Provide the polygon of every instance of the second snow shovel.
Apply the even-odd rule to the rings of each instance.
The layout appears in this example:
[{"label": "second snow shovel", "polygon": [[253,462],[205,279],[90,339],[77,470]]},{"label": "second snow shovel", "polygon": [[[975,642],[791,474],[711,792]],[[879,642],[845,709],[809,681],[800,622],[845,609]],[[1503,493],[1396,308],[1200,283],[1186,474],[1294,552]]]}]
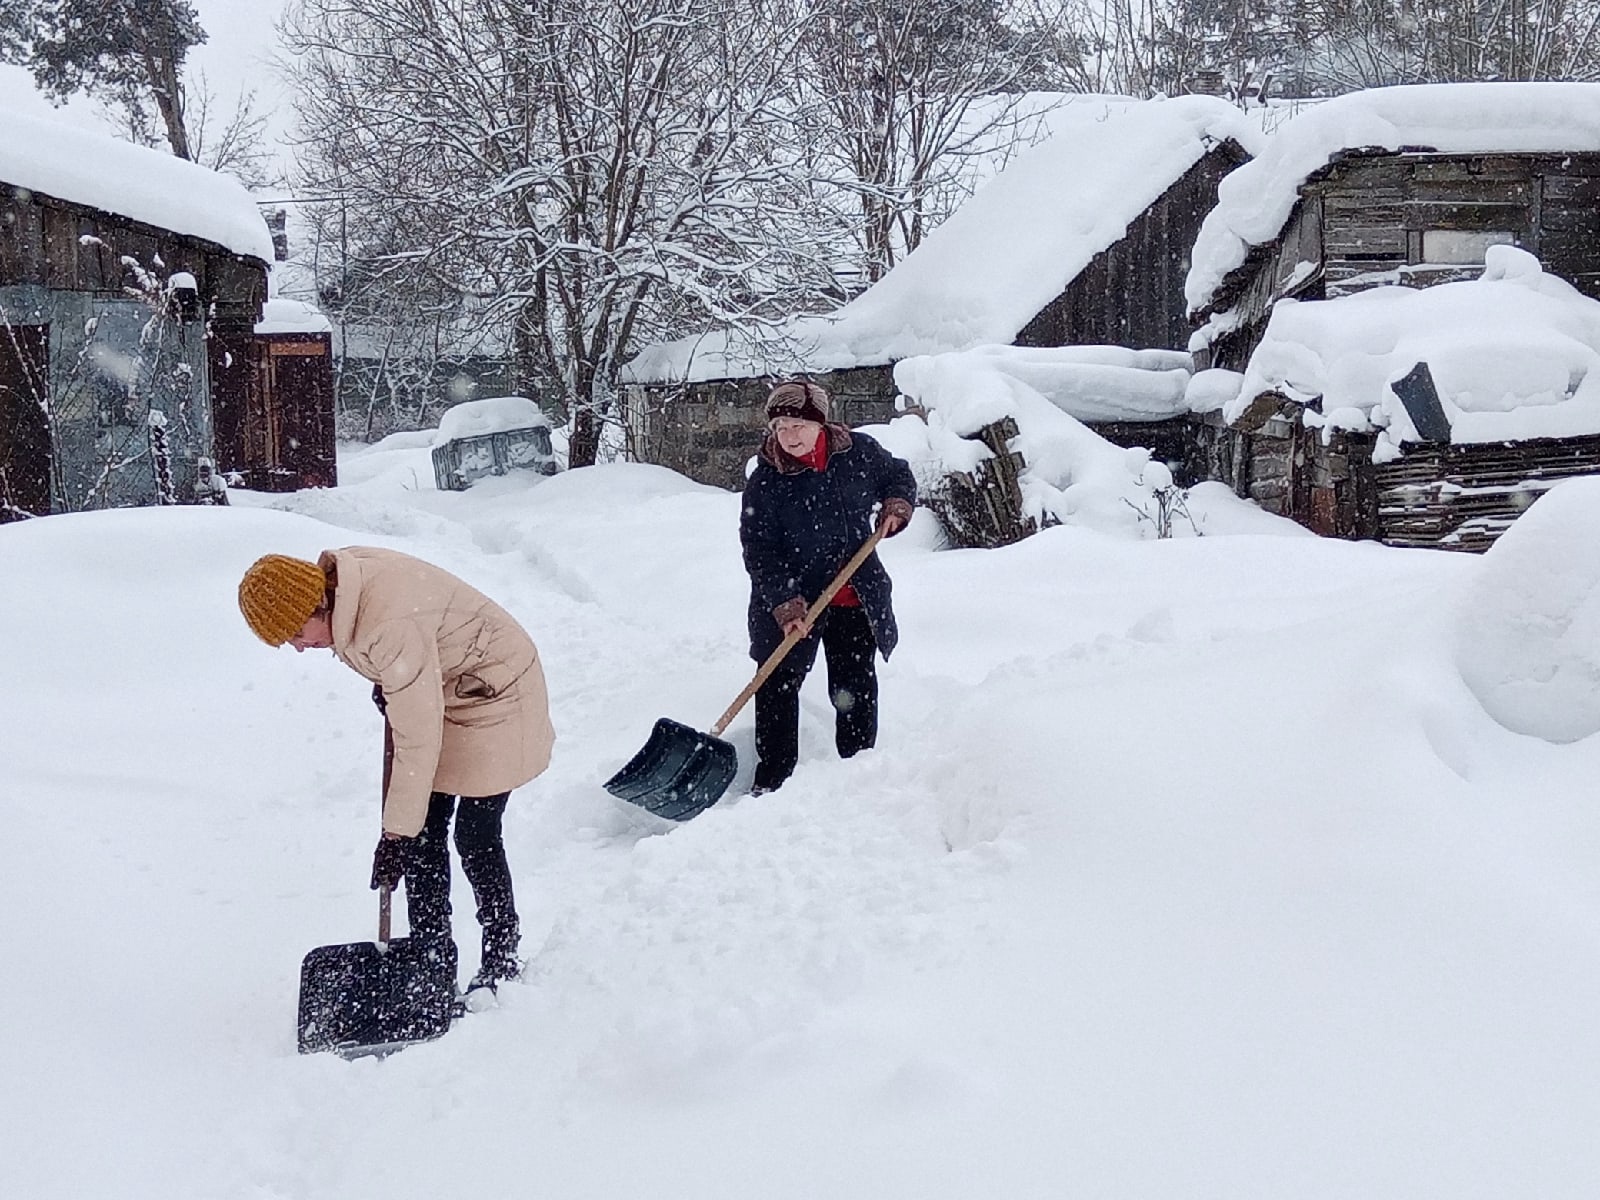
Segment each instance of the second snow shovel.
[{"label": "second snow shovel", "polygon": [[[688,820],[719,800],[737,772],[737,755],[734,746],[719,736],[805,634],[798,629],[790,632],[760,667],[754,677],[706,734],[665,717],[658,720],[646,745],[604,785],[610,793],[671,821]],[[881,524],[832,580],[806,612],[805,626],[808,630],[881,541],[885,532]]]},{"label": "second snow shovel", "polygon": [[[413,937],[390,939],[391,896],[389,887],[380,887],[378,941],[322,946],[309,951],[302,962],[298,1018],[298,1047],[301,1054],[331,1050],[347,1058],[387,1054],[408,1045],[436,1038],[449,1030],[453,1014],[458,958],[453,941],[423,941]],[[386,796],[393,756],[393,734],[386,719],[383,782]]]}]

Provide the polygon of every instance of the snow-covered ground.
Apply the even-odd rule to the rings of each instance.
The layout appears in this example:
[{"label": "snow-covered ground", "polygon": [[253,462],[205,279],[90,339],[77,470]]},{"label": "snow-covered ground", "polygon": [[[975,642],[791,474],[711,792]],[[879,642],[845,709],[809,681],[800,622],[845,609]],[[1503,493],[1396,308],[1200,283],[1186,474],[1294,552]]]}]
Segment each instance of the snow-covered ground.
[{"label": "snow-covered ground", "polygon": [[[820,676],[807,685],[801,770],[779,794],[731,800],[679,828],[657,825],[600,788],[664,714],[705,728],[748,678],[735,497],[638,464],[488,481],[461,495],[433,491],[424,433],[345,456],[340,489],[230,508],[107,512],[0,526],[0,978],[0,1195],[35,1200],[435,1200],[439,1197],[720,1198],[1592,1198],[1600,1181],[1600,877],[1599,738],[1559,743],[1510,732],[1483,712],[1456,664],[1483,664],[1457,628],[1505,650],[1507,594],[1488,560],[1267,534],[1268,518],[1218,520],[1207,537],[1143,542],[1067,525],[1001,551],[937,552],[927,513],[887,547],[903,645],[883,671],[884,727],[878,750],[845,764],[834,758]],[[325,654],[266,650],[247,631],[233,601],[239,573],[258,555],[353,543],[391,544],[441,562],[505,602],[541,644],[560,741],[552,769],[512,799],[507,834],[531,963],[525,981],[443,1039],[382,1061],[296,1055],[297,966],[312,946],[372,935],[368,858],[378,827],[379,727],[363,682]],[[470,903],[458,878],[457,929],[473,967]],[[749,757],[750,713],[730,734]]]}]

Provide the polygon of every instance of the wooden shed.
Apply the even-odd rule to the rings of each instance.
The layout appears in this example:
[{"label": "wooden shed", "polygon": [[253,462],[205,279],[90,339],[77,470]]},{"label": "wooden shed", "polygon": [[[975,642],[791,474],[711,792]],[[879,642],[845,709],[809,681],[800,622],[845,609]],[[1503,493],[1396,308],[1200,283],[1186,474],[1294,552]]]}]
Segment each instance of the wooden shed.
[{"label": "wooden shed", "polygon": [[75,129],[12,114],[0,146],[0,519],[193,499],[203,460],[214,456],[213,369],[243,372],[264,297],[273,243],[258,210],[239,184],[186,161]]},{"label": "wooden shed", "polygon": [[1202,365],[1241,369],[1258,343],[1273,304],[1285,297],[1325,300],[1388,284],[1420,287],[1478,277],[1489,245],[1510,244],[1532,252],[1549,272],[1568,280],[1587,295],[1600,298],[1600,153],[1448,153],[1419,148],[1394,151],[1366,148],[1342,150],[1303,184],[1291,218],[1274,240],[1252,247],[1245,263],[1230,273],[1197,314],[1202,320],[1225,310],[1233,314],[1233,328],[1210,341]]},{"label": "wooden shed", "polygon": [[214,343],[211,366],[217,385],[215,392],[216,453],[219,468],[252,489],[277,492],[310,487],[331,487],[337,484],[334,383],[331,324],[319,311],[301,302],[276,298],[268,301],[247,345],[245,371],[231,370],[231,346]]},{"label": "wooden shed", "polygon": [[[1492,247],[1514,245],[1587,297],[1600,298],[1600,123],[1583,114],[1600,111],[1600,84],[1507,84],[1390,88],[1352,94],[1318,105],[1283,125],[1264,154],[1235,176],[1197,242],[1186,294],[1201,332],[1196,339],[1196,366],[1247,372],[1280,301],[1328,302],[1382,287],[1418,289],[1480,278]],[[1568,475],[1600,473],[1600,440],[1586,435],[1467,443],[1409,441],[1397,457],[1374,463],[1374,435],[1323,426],[1321,399],[1268,390],[1233,405],[1233,420],[1211,413],[1198,425],[1197,448],[1204,474],[1319,533],[1413,546],[1482,550],[1542,491]],[[1353,129],[1387,131],[1389,144],[1351,146],[1336,140]],[[1410,393],[1421,404],[1432,387],[1432,379],[1418,376]]]},{"label": "wooden shed", "polygon": [[[796,373],[818,380],[836,397],[842,420],[855,424],[885,421],[895,414],[894,362],[915,355],[956,352],[987,344],[1030,346],[1096,345],[1182,350],[1192,332],[1181,293],[1191,245],[1222,180],[1263,141],[1257,122],[1215,96],[1141,102],[1085,97],[1070,107],[1046,142],[1020,156],[872,288],[832,316],[799,318],[764,338],[718,331],[647,349],[624,369],[632,454],[719,486],[739,487],[761,437],[760,405],[772,381]],[[1102,431],[1117,440],[1149,433],[1117,427]]]}]

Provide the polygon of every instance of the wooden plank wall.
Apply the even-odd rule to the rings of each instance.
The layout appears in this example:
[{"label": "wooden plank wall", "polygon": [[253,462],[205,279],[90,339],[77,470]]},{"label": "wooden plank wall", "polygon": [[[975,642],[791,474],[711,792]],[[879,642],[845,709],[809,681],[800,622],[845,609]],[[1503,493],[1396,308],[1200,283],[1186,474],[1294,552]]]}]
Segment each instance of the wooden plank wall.
[{"label": "wooden plank wall", "polygon": [[[1213,301],[1213,308],[1239,308],[1244,319],[1237,331],[1220,339],[1203,365],[1241,370],[1262,335],[1272,303],[1287,295],[1310,299],[1331,298],[1385,283],[1403,282],[1418,286],[1479,277],[1481,265],[1442,267],[1424,263],[1423,234],[1429,230],[1512,233],[1516,244],[1539,257],[1548,271],[1571,282],[1586,294],[1600,299],[1600,154],[1491,154],[1377,153],[1357,151],[1342,156],[1307,181],[1294,214],[1275,243],[1254,248],[1246,265],[1229,276]],[[1295,280],[1292,269],[1296,262],[1316,262],[1316,278]]]},{"label": "wooden plank wall", "polygon": [[240,308],[240,316],[255,324],[266,293],[266,266],[213,244],[33,192],[20,191],[0,183],[0,285],[33,284],[53,290],[120,295],[128,276],[121,259],[131,257],[150,269],[158,258],[166,272],[186,271],[195,276],[202,298]]},{"label": "wooden plank wall", "polygon": [[1023,514],[1019,476],[1025,465],[1022,455],[1009,448],[1020,432],[1014,418],[1007,416],[980,429],[974,437],[988,448],[992,456],[979,463],[973,472],[952,472],[920,498],[939,519],[954,546],[965,548],[994,548],[1015,543],[1038,531],[1036,520]]},{"label": "wooden plank wall", "polygon": [[1380,539],[1392,545],[1475,551],[1485,550],[1534,500],[1563,479],[1600,474],[1600,435],[1559,439],[1533,439],[1515,442],[1429,446],[1407,445],[1405,458],[1373,467],[1378,494]]},{"label": "wooden plank wall", "polygon": [[1209,152],[1131,223],[1125,236],[1092,259],[1063,292],[1028,323],[1014,341],[1018,346],[1117,345],[1135,348],[1186,349],[1191,329],[1185,309],[1183,287],[1193,243],[1206,214],[1216,205],[1216,190],[1221,178],[1246,158],[1243,151],[1230,142]]}]

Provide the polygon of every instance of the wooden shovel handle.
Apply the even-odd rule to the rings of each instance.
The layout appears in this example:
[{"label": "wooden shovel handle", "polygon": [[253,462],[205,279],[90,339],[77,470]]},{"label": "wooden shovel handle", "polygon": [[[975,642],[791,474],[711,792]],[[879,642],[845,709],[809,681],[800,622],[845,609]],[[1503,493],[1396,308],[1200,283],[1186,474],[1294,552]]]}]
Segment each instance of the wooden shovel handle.
[{"label": "wooden shovel handle", "polygon": [[[383,805],[386,801],[392,774],[394,747],[392,728],[386,715],[384,721],[384,742],[382,780],[382,791],[380,799],[380,816]],[[391,888],[382,884],[379,888],[379,925],[378,942],[386,945],[391,939]]]},{"label": "wooden shovel handle", "polygon": [[731,722],[781,663],[795,645],[807,635],[810,627],[870,555],[885,535],[885,526],[881,523],[833,579],[807,611],[803,628],[791,631],[760,667],[751,681],[710,729],[711,736],[719,737]]}]

